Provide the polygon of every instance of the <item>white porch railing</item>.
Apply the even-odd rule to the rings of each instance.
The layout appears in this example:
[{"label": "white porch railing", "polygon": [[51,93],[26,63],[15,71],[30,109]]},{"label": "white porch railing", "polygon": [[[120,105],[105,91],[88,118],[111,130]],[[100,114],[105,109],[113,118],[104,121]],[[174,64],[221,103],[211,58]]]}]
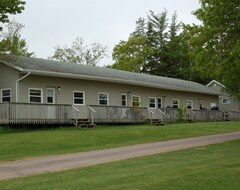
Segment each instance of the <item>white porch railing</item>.
[{"label": "white porch railing", "polygon": [[80,110],[73,105],[70,106],[74,109],[75,113],[75,120],[74,124],[77,128],[78,125],[78,121],[79,115]]},{"label": "white porch railing", "polygon": [[72,109],[70,105],[64,105],[48,104],[16,103],[1,103],[0,106],[0,124],[70,124],[71,122],[71,115]]},{"label": "white porch railing", "polygon": [[137,107],[131,107],[111,106],[104,106],[94,105],[90,105],[91,108],[96,111],[94,114],[94,122],[97,123],[145,123],[148,118],[148,113],[147,108]]},{"label": "white porch railing", "polygon": [[91,120],[91,124],[94,124],[94,114],[96,113],[96,109],[95,111],[91,106],[88,106],[89,110],[90,110]]}]

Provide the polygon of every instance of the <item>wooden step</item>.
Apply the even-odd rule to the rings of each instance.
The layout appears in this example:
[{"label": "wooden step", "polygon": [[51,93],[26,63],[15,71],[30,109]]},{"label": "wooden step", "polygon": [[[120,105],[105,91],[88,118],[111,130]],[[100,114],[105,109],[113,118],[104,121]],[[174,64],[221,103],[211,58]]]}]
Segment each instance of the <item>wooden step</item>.
[{"label": "wooden step", "polygon": [[79,124],[78,127],[85,128],[95,128],[96,126],[96,124]]}]

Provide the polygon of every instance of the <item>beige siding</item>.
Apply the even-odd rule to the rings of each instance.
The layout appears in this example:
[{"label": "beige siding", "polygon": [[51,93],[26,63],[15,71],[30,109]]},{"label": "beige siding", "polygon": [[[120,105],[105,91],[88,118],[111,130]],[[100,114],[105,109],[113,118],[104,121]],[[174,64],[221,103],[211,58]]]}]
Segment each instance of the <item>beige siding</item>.
[{"label": "beige siding", "polygon": [[[209,87],[217,91],[218,92],[222,93],[223,94],[219,96],[219,109],[223,111],[239,111],[240,109],[240,102],[238,98],[234,96],[228,96],[230,95],[226,93],[224,88],[220,85],[214,82],[209,86]],[[230,104],[223,104],[223,99],[226,98],[230,98]]]},{"label": "beige siding", "polygon": [[16,99],[15,95],[16,87],[16,82],[19,76],[19,72],[18,71],[7,66],[3,64],[0,64],[0,90],[2,89],[6,89],[10,88],[11,90],[11,101],[14,101],[14,103]]},{"label": "beige siding", "polygon": [[[210,110],[210,102],[216,102],[216,104],[218,100],[217,96],[208,95],[193,93],[173,91],[163,90],[144,87],[140,87],[128,85],[108,83],[103,82],[91,81],[68,79],[49,77],[34,76],[30,76],[23,80],[19,83],[20,89],[20,102],[28,102],[28,88],[38,88],[43,89],[43,103],[46,103],[46,88],[56,88],[56,104],[73,104],[73,91],[85,91],[85,105],[98,105],[98,92],[109,93],[109,105],[114,106],[121,106],[121,93],[126,93],[131,92],[131,96],[128,96],[128,105],[131,106],[132,104],[132,95],[137,95],[141,97],[141,107],[148,107],[148,97],[163,97],[163,107],[172,106],[172,99],[179,99],[180,103],[186,105],[186,100],[193,100],[193,109],[199,109],[199,99],[202,99],[204,102],[204,107]],[[82,117],[87,117],[88,111],[87,106],[77,106],[81,111]],[[62,87],[60,92],[57,91],[57,87]]]}]

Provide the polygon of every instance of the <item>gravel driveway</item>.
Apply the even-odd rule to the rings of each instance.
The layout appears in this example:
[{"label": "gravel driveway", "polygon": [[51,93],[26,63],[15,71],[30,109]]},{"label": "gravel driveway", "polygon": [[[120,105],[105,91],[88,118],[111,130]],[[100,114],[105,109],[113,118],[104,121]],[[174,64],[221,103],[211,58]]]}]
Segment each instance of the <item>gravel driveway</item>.
[{"label": "gravel driveway", "polygon": [[240,139],[240,131],[238,132],[228,133],[213,135],[173,140],[159,142],[134,145],[95,151],[76,153],[43,157],[21,160],[2,162],[0,162],[0,180],[21,177],[39,174],[43,173],[60,171],[65,170],[76,168],[80,168],[88,166],[93,165],[111,162],[132,158],[155,154],[172,151],[180,150],[188,148],[220,143],[233,140]]}]

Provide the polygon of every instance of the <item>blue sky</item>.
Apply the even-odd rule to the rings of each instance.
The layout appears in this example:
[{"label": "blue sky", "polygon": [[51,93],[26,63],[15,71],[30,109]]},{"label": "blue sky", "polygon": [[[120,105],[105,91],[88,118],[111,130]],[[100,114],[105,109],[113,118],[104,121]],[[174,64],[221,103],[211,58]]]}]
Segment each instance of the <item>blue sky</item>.
[{"label": "blue sky", "polygon": [[178,20],[187,23],[199,23],[191,13],[195,10],[200,7],[199,0],[117,0],[37,0],[27,1],[26,3],[25,9],[22,14],[13,17],[15,20],[25,25],[25,27],[22,32],[22,36],[26,41],[29,47],[29,50],[34,52],[37,58],[46,58],[53,55],[54,49],[57,45],[62,45],[71,44],[78,36],[83,38],[86,45],[96,42],[100,43],[103,45],[108,46],[110,58],[102,60],[100,64],[106,65],[111,63],[111,53],[114,46],[120,42],[120,40],[126,40],[135,27],[135,21],[140,17],[146,17],[147,13],[150,9],[157,13],[161,13],[165,8],[168,12],[169,20],[175,10],[178,15]]}]

